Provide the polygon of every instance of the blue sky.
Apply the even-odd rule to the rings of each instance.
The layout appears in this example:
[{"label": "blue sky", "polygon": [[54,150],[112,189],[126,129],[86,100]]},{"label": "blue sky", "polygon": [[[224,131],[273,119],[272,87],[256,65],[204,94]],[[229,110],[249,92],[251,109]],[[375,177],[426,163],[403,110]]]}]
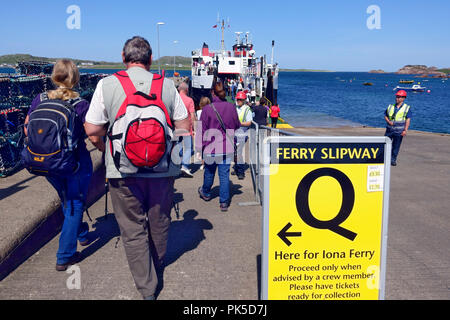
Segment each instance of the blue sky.
[{"label": "blue sky", "polygon": [[[100,0],[93,1],[79,0],[38,1],[26,0],[1,2],[0,37],[0,54],[27,53],[38,56],[65,57],[110,61],[121,61],[120,54],[124,41],[137,34],[148,39],[152,45],[155,59],[157,56],[157,40],[156,23],[161,21],[166,23],[160,27],[160,46],[161,56],[171,55],[188,56],[193,49],[200,48],[204,41],[213,49],[220,49],[220,30],[211,28],[217,23],[217,15],[229,20],[230,28],[225,31],[225,42],[228,49],[235,41],[234,31],[250,31],[257,55],[266,55],[270,60],[272,39],[276,41],[275,60],[284,68],[303,68],[339,71],[367,71],[373,69],[382,69],[386,71],[395,71],[407,64],[424,64],[429,66],[450,67],[450,1],[446,0],[344,0],[288,1],[283,0],[237,1],[148,1],[138,0],[121,2]],[[81,11],[81,29],[72,31],[65,26],[70,14],[65,12],[70,5],[78,5]],[[366,22],[371,15],[365,12],[370,5],[378,5],[381,15],[381,29],[369,31]]]}]

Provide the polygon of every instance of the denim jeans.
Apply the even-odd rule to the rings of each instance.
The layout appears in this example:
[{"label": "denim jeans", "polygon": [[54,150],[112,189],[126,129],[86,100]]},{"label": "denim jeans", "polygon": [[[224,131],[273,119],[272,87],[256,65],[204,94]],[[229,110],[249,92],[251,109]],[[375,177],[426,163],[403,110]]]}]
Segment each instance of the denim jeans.
[{"label": "denim jeans", "polygon": [[395,163],[397,160],[398,155],[399,153],[403,138],[401,135],[390,132],[386,132],[386,134],[384,134],[392,140],[392,148],[391,159],[391,163]]},{"label": "denim jeans", "polygon": [[76,173],[70,176],[64,178],[51,176],[46,178],[56,190],[61,200],[63,210],[64,220],[59,241],[59,247],[57,253],[57,264],[66,264],[76,252],[77,248],[77,240],[81,241],[85,241],[89,230],[87,223],[82,223],[85,204],[88,190],[93,169],[90,154],[86,152],[80,153],[80,167]]},{"label": "denim jeans", "polygon": [[193,151],[194,151],[192,147],[192,136],[183,136],[182,139],[182,147],[180,150],[180,156],[182,159],[182,167],[186,168],[190,168],[189,167],[191,163],[191,158],[194,153]]},{"label": "denim jeans", "polygon": [[234,155],[224,156],[219,156],[213,157],[205,155],[204,182],[202,187],[202,191],[205,196],[211,197],[211,189],[213,185],[215,176],[216,169],[218,168],[218,172],[220,184],[219,195],[221,204],[229,204],[231,199],[230,192],[230,178],[229,180],[230,172],[231,160]]}]

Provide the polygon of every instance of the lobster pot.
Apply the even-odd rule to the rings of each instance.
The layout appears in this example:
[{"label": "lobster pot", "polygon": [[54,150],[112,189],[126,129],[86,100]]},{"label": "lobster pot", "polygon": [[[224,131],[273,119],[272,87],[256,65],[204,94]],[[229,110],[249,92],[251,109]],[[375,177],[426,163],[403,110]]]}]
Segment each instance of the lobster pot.
[{"label": "lobster pot", "polygon": [[90,102],[92,99],[93,94],[96,88],[98,83],[101,79],[105,77],[105,75],[84,73],[80,75],[80,79],[79,83],[75,89],[75,90],[79,92],[81,98],[82,98]]},{"label": "lobster pot", "polygon": [[21,159],[20,153],[23,147],[23,139],[21,139],[21,133],[17,133],[6,137],[0,137],[0,177],[5,177],[12,174],[23,167],[23,163]]},{"label": "lobster pot", "polygon": [[18,67],[19,73],[24,74],[39,74],[43,73],[48,75],[52,73],[53,69],[53,64],[51,63],[46,62],[42,61],[25,61],[21,62],[18,62]]},{"label": "lobster pot", "polygon": [[83,73],[84,74],[80,74],[80,80],[77,86],[79,91],[83,91],[87,89],[89,86],[89,74]]},{"label": "lobster pot", "polygon": [[1,139],[0,142],[0,176],[7,176],[10,171],[15,167],[14,156],[14,152],[12,147],[9,142],[5,139]]},{"label": "lobster pot", "polygon": [[15,81],[13,82],[15,87],[13,92],[20,96],[34,97],[44,91],[44,86],[45,78],[35,78],[37,79],[33,79],[25,81]]},{"label": "lobster pot", "polygon": [[16,108],[13,110],[3,110],[0,114],[0,131],[2,135],[14,134],[20,131],[20,127],[24,122],[26,115],[23,110]]},{"label": "lobster pot", "polygon": [[5,102],[9,99],[10,95],[10,87],[11,83],[9,79],[5,80],[4,79],[0,79],[0,102]]},{"label": "lobster pot", "polygon": [[10,126],[10,133],[16,132],[19,125],[19,113],[17,109],[6,114],[6,117]]},{"label": "lobster pot", "polygon": [[51,77],[48,77],[44,78],[43,82],[44,90],[42,91],[46,91],[53,90],[55,89],[55,87],[52,81],[51,82]]},{"label": "lobster pot", "polygon": [[5,135],[9,130],[9,126],[8,128],[7,123],[6,119],[7,119],[6,113],[2,113],[4,112],[0,113],[0,135]]}]

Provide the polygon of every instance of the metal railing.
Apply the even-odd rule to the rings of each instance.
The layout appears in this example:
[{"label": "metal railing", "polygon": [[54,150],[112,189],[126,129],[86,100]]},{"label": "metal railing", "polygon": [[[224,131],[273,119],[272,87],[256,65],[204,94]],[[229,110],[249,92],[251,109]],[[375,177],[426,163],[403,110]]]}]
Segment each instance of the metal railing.
[{"label": "metal railing", "polygon": [[262,176],[263,152],[263,143],[265,138],[272,136],[298,136],[299,134],[294,133],[286,131],[265,126],[260,126],[256,123],[252,121],[252,126],[248,132],[249,136],[249,148],[248,146],[249,154],[248,159],[253,182],[255,198],[255,203],[250,203],[253,205],[262,205],[263,186],[264,180]]}]

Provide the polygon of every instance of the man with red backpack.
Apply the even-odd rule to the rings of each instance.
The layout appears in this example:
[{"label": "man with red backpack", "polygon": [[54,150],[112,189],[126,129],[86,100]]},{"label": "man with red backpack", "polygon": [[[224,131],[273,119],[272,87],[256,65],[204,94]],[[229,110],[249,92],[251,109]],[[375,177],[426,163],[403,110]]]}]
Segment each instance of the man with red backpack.
[{"label": "man with red backpack", "polygon": [[173,150],[176,139],[180,133],[189,132],[189,118],[185,107],[172,81],[149,71],[152,61],[152,50],[147,40],[141,37],[134,37],[125,43],[122,54],[123,61],[128,69],[101,80],[98,84],[93,96],[89,110],[86,116],[85,130],[89,137],[107,136],[105,159],[106,169],[106,176],[109,180],[111,197],[117,221],[119,225],[122,239],[131,272],[138,290],[146,300],[154,300],[158,282],[156,270],[161,268],[166,251],[169,227],[171,222],[170,214],[173,204],[174,180],[180,173],[180,166],[175,164],[173,160],[178,157]]}]

